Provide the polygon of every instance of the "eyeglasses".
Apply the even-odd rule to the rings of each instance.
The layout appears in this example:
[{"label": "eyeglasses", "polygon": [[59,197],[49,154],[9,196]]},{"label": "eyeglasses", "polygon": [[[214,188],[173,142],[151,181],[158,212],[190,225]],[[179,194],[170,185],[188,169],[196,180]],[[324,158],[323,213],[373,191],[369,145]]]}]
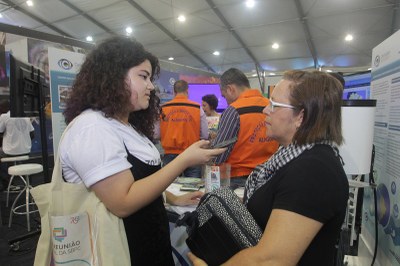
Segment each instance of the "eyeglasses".
[{"label": "eyeglasses", "polygon": [[270,99],[269,98],[270,104],[268,105],[272,113],[273,111],[274,113],[274,109],[277,107],[288,108],[292,109],[296,109],[297,108],[291,105],[277,102],[275,102]]}]

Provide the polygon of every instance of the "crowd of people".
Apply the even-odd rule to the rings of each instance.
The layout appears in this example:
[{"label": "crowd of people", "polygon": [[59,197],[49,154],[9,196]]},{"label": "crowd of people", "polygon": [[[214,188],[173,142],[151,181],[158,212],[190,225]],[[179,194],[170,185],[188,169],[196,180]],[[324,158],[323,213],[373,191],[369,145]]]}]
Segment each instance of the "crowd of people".
[{"label": "crowd of people", "polygon": [[[99,44],[87,55],[73,84],[64,112],[65,122],[71,125],[59,145],[59,153],[63,176],[66,182],[83,184],[96,195],[110,212],[124,221],[132,265],[174,265],[168,217],[164,205],[163,193],[169,203],[180,205],[197,204],[203,193],[197,192],[177,196],[165,191],[178,176],[201,178],[201,166],[210,163],[217,165],[228,163],[231,167],[231,188],[244,187],[243,202],[264,233],[256,246],[241,250],[223,265],[333,265],[337,242],[346,210],[349,188],[337,146],[343,143],[341,124],[341,104],[343,85],[333,76],[322,72],[286,71],[268,99],[262,95],[259,89],[251,88],[249,80],[243,72],[235,68],[225,71],[220,78],[220,92],[229,105],[222,113],[217,113],[218,99],[215,95],[203,95],[202,104],[189,100],[188,82],[180,79],[174,83],[174,99],[162,104],[155,92],[154,81],[160,73],[160,61],[137,41],[123,37],[112,37]],[[225,148],[209,148],[213,145],[233,138],[237,140]],[[194,266],[207,264],[190,252],[189,257]],[[154,143],[158,138],[164,151],[162,156]],[[0,133],[5,130],[0,116]],[[7,153],[6,146],[3,139],[3,151]]]}]

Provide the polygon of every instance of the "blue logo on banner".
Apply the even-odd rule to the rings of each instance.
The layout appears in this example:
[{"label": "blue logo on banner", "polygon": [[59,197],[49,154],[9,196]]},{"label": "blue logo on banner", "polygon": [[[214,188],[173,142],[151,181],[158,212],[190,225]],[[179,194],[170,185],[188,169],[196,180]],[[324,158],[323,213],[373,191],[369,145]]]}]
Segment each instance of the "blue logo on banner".
[{"label": "blue logo on banner", "polygon": [[379,66],[380,62],[380,57],[381,56],[377,55],[374,60],[374,66],[377,67]]},{"label": "blue logo on banner", "polygon": [[70,70],[73,66],[72,62],[71,62],[67,59],[61,59],[58,61],[58,65],[65,70]]}]

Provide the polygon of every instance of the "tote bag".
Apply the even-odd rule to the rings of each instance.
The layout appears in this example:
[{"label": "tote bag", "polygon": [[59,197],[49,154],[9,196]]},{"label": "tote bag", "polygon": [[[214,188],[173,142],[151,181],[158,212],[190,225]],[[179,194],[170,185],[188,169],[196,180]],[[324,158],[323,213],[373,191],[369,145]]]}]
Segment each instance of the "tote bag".
[{"label": "tote bag", "polygon": [[[34,264],[38,266],[49,265],[104,265],[108,266],[117,265],[131,265],[128,244],[122,219],[112,214],[97,197],[94,192],[87,189],[84,184],[68,183],[63,181],[59,154],[57,156],[53,171],[52,179],[51,183],[44,184],[34,187],[31,192],[39,211],[41,218],[41,234],[37,246]],[[64,132],[63,136],[72,123],[72,121]]]}]

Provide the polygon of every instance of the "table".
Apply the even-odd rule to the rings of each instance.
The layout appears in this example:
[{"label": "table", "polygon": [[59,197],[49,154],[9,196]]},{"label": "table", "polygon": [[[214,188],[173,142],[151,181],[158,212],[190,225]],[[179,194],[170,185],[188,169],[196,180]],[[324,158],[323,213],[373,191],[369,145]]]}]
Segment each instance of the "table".
[{"label": "table", "polygon": [[[176,265],[188,266],[191,265],[188,258],[186,254],[190,251],[185,242],[188,236],[186,232],[186,228],[184,226],[178,227],[175,226],[175,223],[170,221],[170,233],[171,243],[173,251],[173,257]],[[181,182],[172,183],[166,190],[176,195],[181,195],[187,193],[187,191],[181,191],[180,189],[185,182],[188,181],[193,180],[193,178],[190,179],[180,178],[177,180]],[[196,205],[188,206],[176,206],[168,204],[165,204],[167,210],[176,213],[180,215],[186,212],[190,212],[196,210]],[[244,192],[244,188],[238,188],[233,191],[241,198],[243,198]],[[204,192],[204,188],[199,189]]]}]

